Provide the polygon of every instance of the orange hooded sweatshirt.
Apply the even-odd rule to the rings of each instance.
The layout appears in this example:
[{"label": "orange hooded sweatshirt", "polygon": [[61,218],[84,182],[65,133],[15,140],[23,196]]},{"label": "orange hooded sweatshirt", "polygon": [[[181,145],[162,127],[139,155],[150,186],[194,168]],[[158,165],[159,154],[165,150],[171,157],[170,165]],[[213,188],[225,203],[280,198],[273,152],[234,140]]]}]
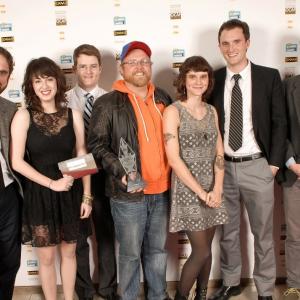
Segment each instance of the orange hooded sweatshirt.
[{"label": "orange hooded sweatshirt", "polygon": [[170,183],[170,170],[164,148],[162,122],[162,115],[165,108],[164,104],[157,104],[154,100],[154,85],[150,82],[148,85],[148,93],[145,101],[126,87],[124,80],[118,80],[113,85],[113,89],[127,94],[130,102],[133,106],[138,125],[138,138],[141,163],[142,177],[147,184],[144,190],[144,194],[156,194],[161,193],[169,189]]}]

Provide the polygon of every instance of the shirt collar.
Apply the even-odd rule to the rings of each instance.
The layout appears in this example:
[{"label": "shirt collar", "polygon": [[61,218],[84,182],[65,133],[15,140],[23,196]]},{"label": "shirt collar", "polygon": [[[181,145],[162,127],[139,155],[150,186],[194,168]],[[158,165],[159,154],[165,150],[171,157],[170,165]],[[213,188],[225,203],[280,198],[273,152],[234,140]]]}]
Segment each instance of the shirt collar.
[{"label": "shirt collar", "polygon": [[[242,80],[248,79],[246,78],[250,75],[251,69],[251,63],[248,59],[248,63],[246,67],[240,72],[239,73],[241,77]],[[233,75],[237,74],[233,72],[227,67],[226,70],[226,80],[230,81],[232,79]]]},{"label": "shirt collar", "polygon": [[95,99],[96,99],[98,95],[97,96],[99,88],[97,85],[92,91],[88,92],[83,89],[77,84],[76,83],[75,90],[75,91],[78,97],[80,98],[84,98],[87,93],[91,94],[94,98]]}]

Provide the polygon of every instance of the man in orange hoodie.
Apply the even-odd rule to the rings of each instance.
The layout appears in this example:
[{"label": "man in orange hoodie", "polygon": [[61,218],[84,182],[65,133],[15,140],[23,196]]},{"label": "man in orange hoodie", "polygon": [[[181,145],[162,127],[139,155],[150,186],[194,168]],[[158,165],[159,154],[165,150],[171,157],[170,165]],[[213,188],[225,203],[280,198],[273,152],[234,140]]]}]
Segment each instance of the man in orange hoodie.
[{"label": "man in orange hoodie", "polygon": [[[167,234],[168,212],[168,192],[170,184],[170,171],[164,149],[162,126],[162,113],[171,100],[167,93],[153,85],[151,78],[152,73],[151,50],[147,44],[137,41],[133,41],[124,46],[120,58],[120,73],[124,79],[114,82],[113,91],[102,96],[95,102],[91,118],[88,142],[88,148],[93,154],[99,167],[103,168],[106,172],[106,194],[110,199],[112,213],[115,226],[116,237],[120,244],[119,253],[119,279],[118,294],[121,300],[134,300],[138,298],[140,279],[140,266],[141,252],[143,253],[142,257],[145,277],[148,285],[147,300],[160,300],[169,299],[166,290],[166,275],[167,253],[165,249]],[[141,175],[144,186],[139,184],[130,191],[127,187],[128,176],[120,160],[124,144],[127,151],[134,155],[135,159],[131,158],[131,162],[136,172]]]}]

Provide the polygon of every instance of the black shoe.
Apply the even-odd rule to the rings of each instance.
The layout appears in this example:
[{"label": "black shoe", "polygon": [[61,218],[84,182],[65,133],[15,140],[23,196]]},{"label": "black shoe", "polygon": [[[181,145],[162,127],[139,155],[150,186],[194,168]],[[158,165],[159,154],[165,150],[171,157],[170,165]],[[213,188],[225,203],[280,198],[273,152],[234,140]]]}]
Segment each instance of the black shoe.
[{"label": "black shoe", "polygon": [[196,293],[194,299],[195,300],[206,300],[207,290],[207,288],[199,288],[201,289],[196,288]]},{"label": "black shoe", "polygon": [[114,295],[109,295],[105,297],[103,297],[103,299],[108,300],[118,300],[121,298],[117,295],[113,294]]},{"label": "black shoe", "polygon": [[227,300],[232,296],[236,296],[240,294],[241,294],[241,289],[240,285],[236,286],[223,286],[213,295],[208,298],[210,300]]},{"label": "black shoe", "polygon": [[186,300],[189,298],[184,296],[183,296],[177,291],[175,295],[175,296],[174,300]]},{"label": "black shoe", "polygon": [[272,300],[273,299],[272,296],[258,296],[258,300]]}]

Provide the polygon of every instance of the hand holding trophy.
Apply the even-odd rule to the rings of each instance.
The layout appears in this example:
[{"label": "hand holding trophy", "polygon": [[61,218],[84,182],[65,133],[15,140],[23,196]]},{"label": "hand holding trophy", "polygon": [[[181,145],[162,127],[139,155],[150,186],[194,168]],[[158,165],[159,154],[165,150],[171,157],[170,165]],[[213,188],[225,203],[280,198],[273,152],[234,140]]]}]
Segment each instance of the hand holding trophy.
[{"label": "hand holding trophy", "polygon": [[121,137],[120,141],[119,154],[118,156],[119,160],[123,167],[127,175],[127,192],[135,192],[143,190],[143,189],[146,185],[144,181],[141,176],[137,170],[136,159],[136,155],[129,145],[127,144],[125,140]]}]

